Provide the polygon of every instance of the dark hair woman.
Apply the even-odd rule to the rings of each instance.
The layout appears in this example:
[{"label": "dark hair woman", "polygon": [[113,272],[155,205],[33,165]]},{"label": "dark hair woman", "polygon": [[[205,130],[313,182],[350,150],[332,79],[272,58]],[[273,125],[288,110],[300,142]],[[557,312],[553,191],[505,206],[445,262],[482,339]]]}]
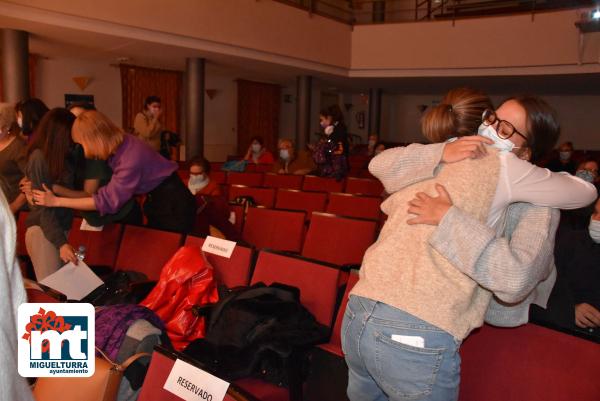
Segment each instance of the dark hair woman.
[{"label": "dark hair woman", "polygon": [[[75,161],[73,154],[73,143],[71,139],[71,130],[75,116],[65,108],[55,108],[48,112],[41,120],[27,149],[27,162],[26,175],[31,182],[32,189],[37,190],[57,184],[67,187],[72,188]],[[31,210],[26,220],[27,229],[25,239],[28,253],[31,258],[35,272],[38,281],[58,270],[63,262],[77,262],[73,248],[67,241],[67,231],[71,228],[72,218],[72,210],[64,208],[50,208],[39,205],[32,201]]]},{"label": "dark hair woman", "polygon": [[334,105],[320,111],[320,125],[324,132],[324,136],[320,142],[316,145],[313,155],[313,159],[317,165],[317,175],[324,177],[330,177],[339,180],[343,179],[348,173],[348,164],[349,146],[347,129],[344,123],[343,115],[339,106]]},{"label": "dark hair woman", "polygon": [[160,151],[161,143],[161,138],[160,136],[163,129],[162,123],[160,121],[160,117],[162,113],[161,100],[159,96],[149,96],[145,99],[143,110],[136,115],[134,121],[134,135],[138,136],[141,140],[145,142],[158,152]]},{"label": "dark hair woman", "polygon": [[33,133],[43,117],[49,110],[43,101],[37,98],[32,98],[18,102],[15,107],[17,122],[22,132],[26,137],[30,137]]}]

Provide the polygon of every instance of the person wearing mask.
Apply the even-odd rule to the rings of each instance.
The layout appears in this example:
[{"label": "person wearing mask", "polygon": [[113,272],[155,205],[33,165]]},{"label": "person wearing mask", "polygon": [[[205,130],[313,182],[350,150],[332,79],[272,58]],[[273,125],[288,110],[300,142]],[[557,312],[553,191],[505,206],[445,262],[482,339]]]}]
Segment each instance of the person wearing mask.
[{"label": "person wearing mask", "polygon": [[[71,136],[71,128],[75,119],[74,115],[64,108],[54,108],[43,117],[38,126],[35,134],[27,149],[27,161],[26,176],[31,182],[32,189],[37,190],[59,184],[65,187],[73,188],[75,158]],[[25,244],[33,265],[37,281],[41,280],[58,270],[65,263],[70,262],[77,263],[74,248],[68,242],[67,233],[71,226],[73,214],[69,208],[52,208],[37,204],[34,198],[30,206],[31,210],[26,219]]]},{"label": "person wearing mask", "polygon": [[21,130],[21,134],[27,139],[30,139],[40,121],[49,110],[47,106],[40,99],[32,98],[17,103],[15,107],[17,122]]},{"label": "person wearing mask", "polygon": [[317,176],[334,178],[339,181],[345,178],[348,172],[348,159],[349,149],[347,128],[344,123],[343,115],[338,105],[334,105],[320,112],[320,125],[324,132],[324,136],[315,147],[313,155],[313,159],[317,166]]},{"label": "person wearing mask", "polygon": [[580,163],[576,171],[576,176],[588,182],[595,184],[598,182],[598,162],[594,160],[590,159]]},{"label": "person wearing mask", "polygon": [[27,161],[25,153],[26,143],[18,134],[18,130],[15,123],[15,112],[13,106],[7,103],[0,103],[0,185],[6,196],[10,206],[10,210],[15,213],[21,209],[26,203],[26,196],[21,192],[19,183],[23,179]]},{"label": "person wearing mask", "polygon": [[305,175],[314,170],[315,166],[308,152],[304,151],[296,152],[292,141],[288,139],[280,139],[278,143],[279,154],[279,158],[275,164],[274,164],[272,172],[278,174],[284,174]]},{"label": "person wearing mask", "polygon": [[18,361],[17,344],[19,340],[17,333],[21,332],[17,329],[18,315],[18,306],[27,301],[26,294],[19,265],[15,254],[17,241],[16,224],[2,190],[0,189],[0,291],[3,300],[0,304],[0,365],[4,368],[0,376],[0,387],[3,400],[20,401],[34,401],[28,384],[26,380],[18,374]]},{"label": "person wearing mask", "polygon": [[[481,121],[478,117],[490,104],[489,99],[468,89],[452,90],[423,124],[424,135],[437,144],[390,149],[375,157],[368,169],[381,180],[390,196],[381,206],[388,218],[376,243],[369,248],[364,257],[359,281],[352,291],[342,326],[342,345],[350,371],[348,393],[350,400],[402,399],[401,395],[424,400],[457,400],[460,373],[458,351],[461,342],[471,330],[480,325],[491,308],[492,292],[506,303],[532,302],[529,297],[535,286],[544,281],[543,295],[547,295],[553,284],[553,277],[549,268],[558,215],[549,208],[530,209],[529,222],[542,221],[544,226],[520,227],[530,233],[530,237],[516,236],[518,226],[505,226],[511,236],[510,251],[506,251],[506,241],[498,244],[495,231],[509,203],[533,201],[545,206],[580,207],[590,202],[596,190],[575,177],[551,174],[521,160],[532,156],[537,158],[551,148],[560,131],[550,107],[538,98],[523,97],[510,99],[494,112],[488,112],[480,130],[487,137],[463,138],[451,143],[443,142],[451,136],[472,135]],[[527,320],[527,311],[520,308],[509,316],[495,316],[497,324],[514,325]],[[443,198],[446,206],[452,201],[450,209],[434,207],[428,218],[428,202]],[[525,217],[524,210],[510,209],[508,215]],[[482,147],[482,141],[494,143],[500,151]],[[445,151],[456,147],[460,149],[453,157]],[[474,154],[476,160],[459,158],[467,153]],[[426,195],[434,189],[441,195],[436,198]],[[447,192],[435,181],[453,189]],[[486,205],[481,210],[474,205],[482,203]],[[488,228],[483,232],[477,225]],[[375,377],[368,372],[378,371]],[[560,186],[566,191],[555,191]]]},{"label": "person wearing mask", "polygon": [[264,147],[264,141],[260,136],[256,136],[251,139],[251,143],[247,152],[243,159],[256,164],[273,164],[275,160],[272,154],[269,150]]},{"label": "person wearing mask", "polygon": [[557,172],[567,172],[570,174],[575,174],[577,166],[575,162],[572,158],[574,149],[572,142],[565,142],[560,145],[558,150],[559,150],[558,158],[553,160],[548,163],[547,167],[550,171]]},{"label": "person wearing mask", "polygon": [[158,96],[148,96],[144,102],[144,109],[135,116],[134,123],[134,135],[138,137],[156,151],[159,152],[161,147],[161,133],[163,129],[160,119],[162,113],[161,100]]},{"label": "person wearing mask", "polygon": [[208,196],[221,196],[221,191],[218,184],[210,179],[210,169],[211,171],[210,163],[205,158],[197,156],[193,158],[190,162],[188,188],[193,195]]},{"label": "person wearing mask", "polygon": [[107,184],[101,187],[91,196],[73,198],[56,196],[46,185],[43,190],[33,190],[34,200],[39,204],[49,207],[63,207],[85,211],[97,210],[101,216],[117,213],[129,201],[136,195],[147,195],[143,210],[148,220],[148,227],[178,232],[189,232],[193,226],[196,204],[194,197],[182,182],[176,172],[177,164],[164,158],[144,144],[141,140],[132,135],[126,134],[109,119],[98,111],[86,111],[78,116],[73,125],[72,133],[73,141],[82,145],[86,158],[106,160],[113,174]]},{"label": "person wearing mask", "polygon": [[190,177],[188,183],[188,188],[195,197],[197,206],[196,218],[193,230],[194,234],[205,237],[211,234],[210,229],[211,226],[219,230],[227,240],[238,241],[242,238],[236,227],[229,220],[231,212],[227,200],[223,197],[218,184],[210,179],[210,164],[205,158],[197,156],[190,161]]},{"label": "person wearing mask", "polygon": [[368,138],[366,153],[366,156],[371,157],[373,157],[375,154],[376,147],[380,142],[377,134],[370,134]]}]

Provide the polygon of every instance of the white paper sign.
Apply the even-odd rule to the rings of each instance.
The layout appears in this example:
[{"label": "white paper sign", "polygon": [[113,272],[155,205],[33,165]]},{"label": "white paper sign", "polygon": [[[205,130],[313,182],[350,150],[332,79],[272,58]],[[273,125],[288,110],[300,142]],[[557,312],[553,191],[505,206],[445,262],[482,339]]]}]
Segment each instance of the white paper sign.
[{"label": "white paper sign", "polygon": [[236,242],[230,241],[224,239],[208,236],[204,242],[202,247],[202,251],[220,256],[227,258],[230,258],[237,244]]},{"label": "white paper sign", "polygon": [[87,220],[83,219],[82,218],[82,222],[80,226],[80,230],[85,231],[94,231],[99,232],[103,230],[103,226],[93,226],[88,223]]},{"label": "white paper sign", "polygon": [[166,390],[187,401],[196,401],[200,400],[213,401],[223,401],[230,384],[196,367],[181,360],[177,359],[163,387]]},{"label": "white paper sign", "polygon": [[70,262],[54,273],[41,280],[39,283],[65,294],[69,300],[80,300],[104,283],[83,261],[79,261],[77,266]]}]

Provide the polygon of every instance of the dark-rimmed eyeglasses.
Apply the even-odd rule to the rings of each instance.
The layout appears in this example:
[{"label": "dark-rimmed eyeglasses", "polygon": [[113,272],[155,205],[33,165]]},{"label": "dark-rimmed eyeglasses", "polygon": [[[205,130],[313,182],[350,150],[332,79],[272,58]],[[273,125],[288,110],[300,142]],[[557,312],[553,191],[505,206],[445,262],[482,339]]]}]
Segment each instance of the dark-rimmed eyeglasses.
[{"label": "dark-rimmed eyeglasses", "polygon": [[525,135],[521,133],[509,122],[505,120],[498,118],[495,112],[490,109],[486,109],[482,115],[482,121],[484,125],[489,126],[494,126],[495,124],[495,129],[498,136],[503,139],[508,139],[516,134],[522,137],[527,143],[528,139]]}]

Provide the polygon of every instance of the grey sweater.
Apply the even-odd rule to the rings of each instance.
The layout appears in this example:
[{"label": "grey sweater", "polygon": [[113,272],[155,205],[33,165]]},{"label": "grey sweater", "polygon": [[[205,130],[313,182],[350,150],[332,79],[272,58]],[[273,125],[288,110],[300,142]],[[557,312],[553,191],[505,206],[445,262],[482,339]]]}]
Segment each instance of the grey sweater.
[{"label": "grey sweater", "polygon": [[[40,226],[47,240],[53,244],[58,249],[67,242],[66,232],[71,228],[73,214],[71,209],[61,208],[54,208],[32,205],[31,210],[26,219],[26,226],[29,227],[37,225]],[[42,184],[45,184],[48,188],[52,188],[53,182],[49,173],[47,163],[41,150],[37,149],[29,155],[26,172],[27,177],[31,180],[33,189],[42,189]],[[73,169],[68,161],[65,165],[65,170],[57,183],[67,187],[72,188],[73,184]]]},{"label": "grey sweater", "polygon": [[[560,217],[559,210],[522,203],[515,203],[508,207],[503,224],[495,230],[487,226],[459,208],[452,207],[428,240],[431,247],[452,262],[454,266],[494,294],[485,315],[485,322],[499,326],[516,326],[527,322],[529,307],[532,302],[545,307],[556,278],[553,253],[555,235]],[[415,182],[433,177],[437,173],[445,144],[411,145],[405,148],[397,148],[384,152],[384,156],[376,161],[374,168],[394,171],[394,179],[383,182],[387,190],[396,191]]]}]

